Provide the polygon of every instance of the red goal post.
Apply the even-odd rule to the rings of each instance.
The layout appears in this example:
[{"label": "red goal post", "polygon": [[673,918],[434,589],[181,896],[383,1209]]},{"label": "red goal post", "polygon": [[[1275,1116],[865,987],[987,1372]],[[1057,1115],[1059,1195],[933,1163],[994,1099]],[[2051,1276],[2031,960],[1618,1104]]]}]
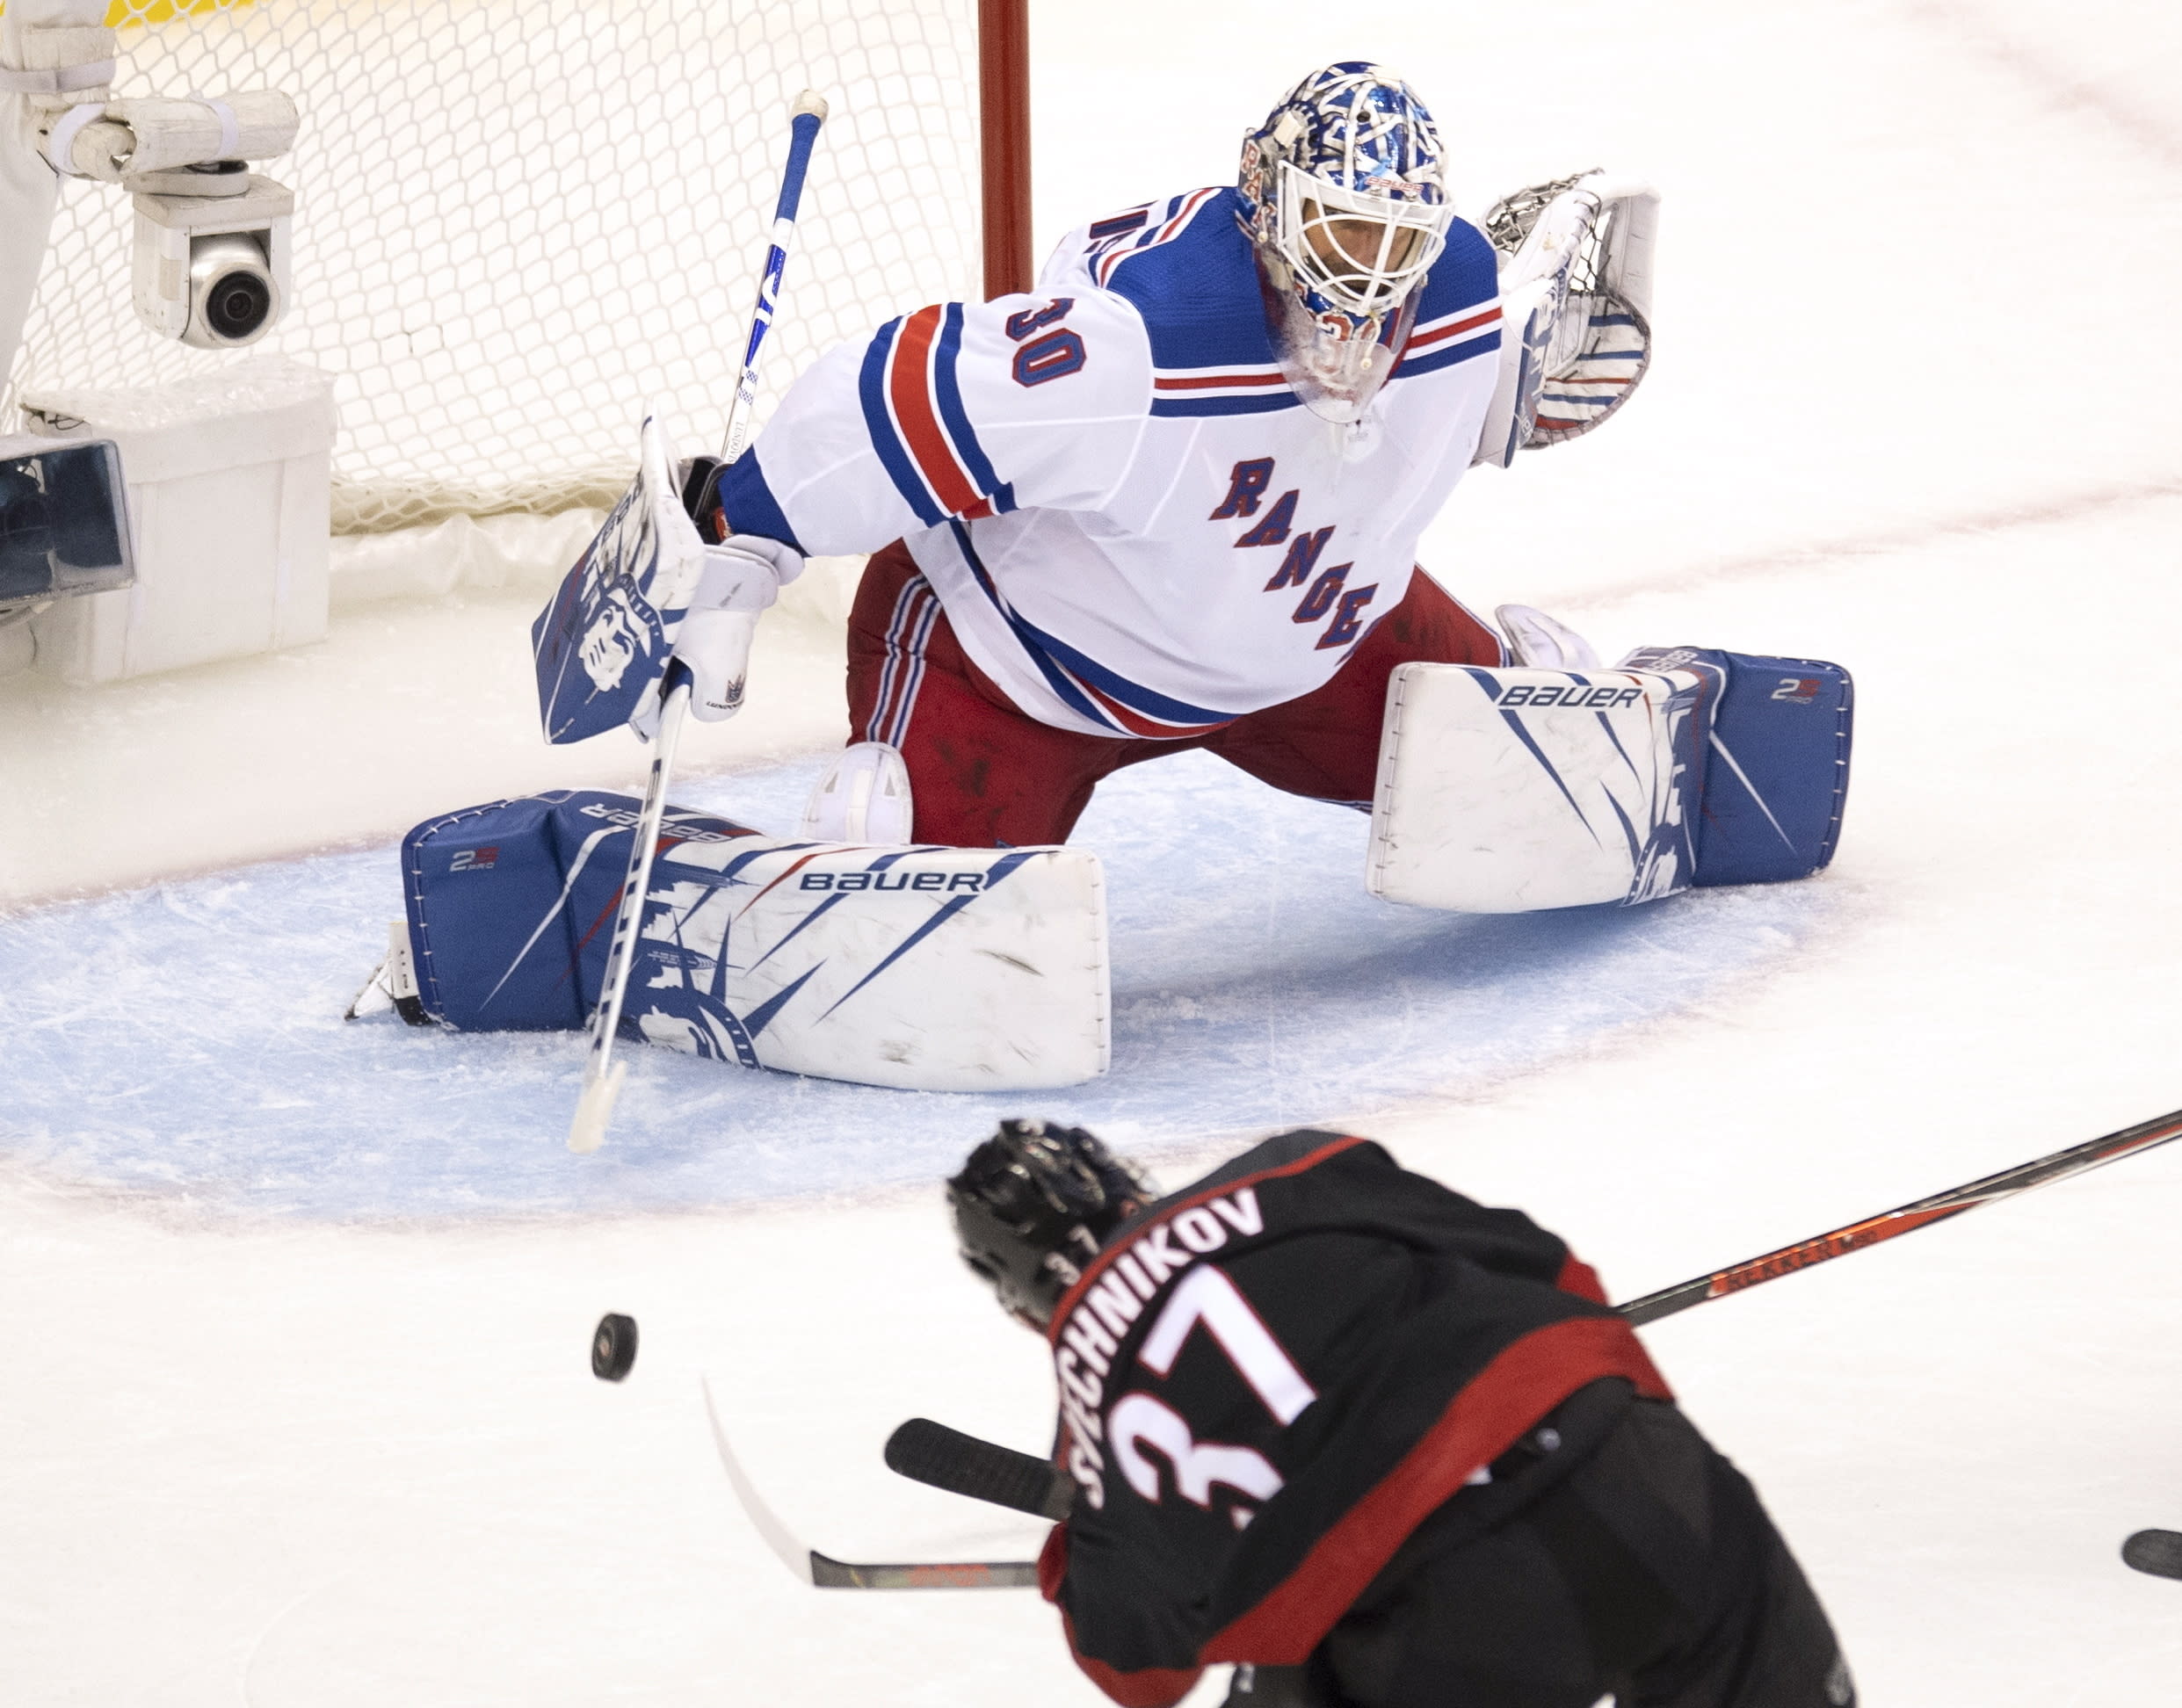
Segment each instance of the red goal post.
[{"label": "red goal post", "polygon": [[641,411],[656,403],[693,446],[715,438],[728,402],[795,93],[809,86],[830,102],[778,328],[771,395],[822,350],[923,302],[1028,287],[1032,276],[1026,0],[114,0],[121,55],[115,95],[216,95],[270,87],[294,96],[303,118],[295,149],[259,169],[297,192],[291,305],[272,334],[243,352],[202,351],[160,337],[138,322],[130,303],[130,202],[111,185],[68,180],[0,422],[8,430],[24,394],[153,386],[269,353],[330,372],[340,419],[333,463],[335,532],[373,532],[467,513],[546,512],[610,502],[629,478]]},{"label": "red goal post", "polygon": [[1027,0],[979,0],[982,211],[984,295],[989,299],[1029,289],[1036,273],[1031,231],[1031,165]]}]

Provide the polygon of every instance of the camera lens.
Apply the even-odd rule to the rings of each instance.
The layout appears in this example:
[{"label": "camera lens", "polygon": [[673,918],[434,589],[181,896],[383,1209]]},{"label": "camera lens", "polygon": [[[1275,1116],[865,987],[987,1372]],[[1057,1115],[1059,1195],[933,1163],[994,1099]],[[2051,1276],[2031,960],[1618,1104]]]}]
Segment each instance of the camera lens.
[{"label": "camera lens", "polygon": [[216,279],[207,293],[204,314],[209,329],[223,339],[237,340],[247,338],[259,330],[271,313],[272,300],[269,283],[261,274],[236,270]]},{"label": "camera lens", "polygon": [[282,292],[268,264],[268,250],[252,232],[233,232],[191,238],[189,283],[191,303],[184,341],[203,348],[230,349],[252,342],[267,332],[280,311]]}]

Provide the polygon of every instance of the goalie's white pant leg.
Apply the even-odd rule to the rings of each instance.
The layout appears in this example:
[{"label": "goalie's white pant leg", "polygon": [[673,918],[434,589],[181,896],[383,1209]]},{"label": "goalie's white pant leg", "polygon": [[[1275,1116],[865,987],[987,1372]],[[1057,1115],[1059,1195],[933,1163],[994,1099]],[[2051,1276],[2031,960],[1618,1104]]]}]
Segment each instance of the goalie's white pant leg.
[{"label": "goalie's white pant leg", "polygon": [[1411,663],[1395,670],[1389,683],[1366,879],[1370,892],[1389,901],[1462,912],[1504,913],[1656,899],[1690,887],[1702,749],[1704,677],[1690,671],[1567,670]]}]

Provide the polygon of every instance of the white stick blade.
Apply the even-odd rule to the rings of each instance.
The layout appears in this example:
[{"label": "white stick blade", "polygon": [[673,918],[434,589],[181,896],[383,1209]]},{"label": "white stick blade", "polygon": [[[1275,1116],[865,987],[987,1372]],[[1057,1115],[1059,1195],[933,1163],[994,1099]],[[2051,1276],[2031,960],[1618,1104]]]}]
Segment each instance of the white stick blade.
[{"label": "white stick blade", "polygon": [[569,1132],[568,1147],[572,1153],[586,1154],[597,1151],[603,1143],[617,1096],[628,1069],[627,1061],[613,1062],[604,1074],[594,1078],[588,1075]]},{"label": "white stick blade", "polygon": [[719,1457],[739,1500],[752,1523],[769,1547],[796,1577],[807,1583],[816,1583],[811,1552],[798,1542],[761,1498],[735,1456],[719,1416],[707,1379],[700,1376],[700,1386]]}]

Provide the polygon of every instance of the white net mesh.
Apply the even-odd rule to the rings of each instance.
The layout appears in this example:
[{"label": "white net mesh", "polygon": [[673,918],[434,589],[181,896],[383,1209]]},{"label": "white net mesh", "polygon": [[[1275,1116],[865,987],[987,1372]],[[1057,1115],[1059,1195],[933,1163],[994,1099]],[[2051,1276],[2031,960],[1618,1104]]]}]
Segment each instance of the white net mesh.
[{"label": "white net mesh", "polygon": [[[643,405],[659,403],[685,450],[714,448],[721,429],[784,157],[790,103],[808,85],[830,100],[765,368],[769,396],[822,349],[917,303],[975,293],[978,269],[975,0],[201,0],[180,17],[172,0],[126,0],[117,97],[280,89],[297,98],[303,126],[295,150],[260,169],[297,191],[292,297],[279,327],[247,353],[287,354],[336,375],[335,531],[368,532],[464,512],[544,511],[609,502],[628,480]],[[129,198],[113,186],[69,180],[5,407],[26,389],[154,384],[243,358],[157,338],[130,306]]]}]

